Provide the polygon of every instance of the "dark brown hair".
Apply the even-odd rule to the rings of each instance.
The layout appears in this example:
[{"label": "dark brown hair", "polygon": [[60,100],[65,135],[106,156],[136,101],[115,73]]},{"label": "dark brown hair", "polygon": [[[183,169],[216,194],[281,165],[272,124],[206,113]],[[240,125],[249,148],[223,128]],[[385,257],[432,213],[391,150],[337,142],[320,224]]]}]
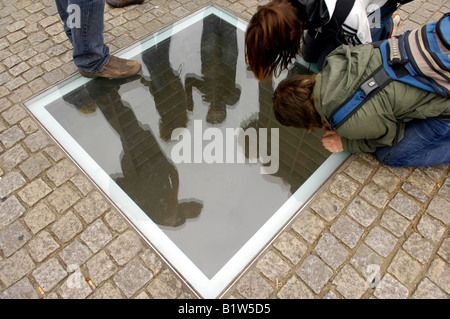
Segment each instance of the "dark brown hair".
[{"label": "dark brown hair", "polygon": [[314,128],[322,126],[322,121],[314,106],[314,96],[312,94],[315,82],[315,75],[297,75],[288,78],[280,82],[274,93],[273,100],[273,108],[275,117],[282,125],[300,128],[304,128],[311,132]]},{"label": "dark brown hair", "polygon": [[273,74],[277,77],[282,70],[286,68],[299,50],[303,35],[303,22],[297,17],[298,9],[287,0],[274,0],[264,6],[259,7],[256,13],[251,19],[246,32],[245,41],[247,61],[255,76],[258,80],[262,80]]}]

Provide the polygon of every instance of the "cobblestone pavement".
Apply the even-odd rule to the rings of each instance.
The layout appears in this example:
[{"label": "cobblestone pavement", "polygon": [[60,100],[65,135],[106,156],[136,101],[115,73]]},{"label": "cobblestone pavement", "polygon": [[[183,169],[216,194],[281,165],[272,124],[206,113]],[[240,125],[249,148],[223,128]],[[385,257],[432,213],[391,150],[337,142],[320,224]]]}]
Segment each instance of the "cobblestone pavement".
[{"label": "cobblestone pavement", "polygon": [[[21,104],[34,95],[76,72],[71,56],[71,46],[66,38],[53,0],[1,0],[0,10],[0,199],[0,298],[197,298],[190,290],[145,243],[64,154],[45,134]],[[450,212],[450,182],[448,165],[415,169],[383,167],[372,155],[353,155],[274,242],[227,291],[225,298],[447,298],[450,293],[450,243],[449,234]],[[105,38],[112,51],[125,47],[211,2],[216,3],[248,21],[262,1],[252,0],[192,0],[145,0],[144,4],[120,9],[105,8]],[[450,8],[449,0],[416,0],[400,9],[403,22],[399,32],[434,21]],[[81,278],[81,284],[75,290],[71,282]]]}]

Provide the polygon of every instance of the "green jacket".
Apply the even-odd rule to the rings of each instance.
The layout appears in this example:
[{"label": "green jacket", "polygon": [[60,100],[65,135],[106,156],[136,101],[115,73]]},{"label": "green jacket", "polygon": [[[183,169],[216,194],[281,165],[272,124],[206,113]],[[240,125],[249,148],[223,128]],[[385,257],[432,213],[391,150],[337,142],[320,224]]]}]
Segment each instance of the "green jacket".
[{"label": "green jacket", "polygon": [[[379,147],[392,145],[395,140],[397,121],[400,125],[399,140],[403,138],[406,123],[414,119],[420,119],[450,115],[450,100],[437,95],[397,81],[393,81],[369,100],[362,107],[336,130],[342,138],[344,150],[354,153],[367,152],[373,152]],[[349,97],[381,63],[381,53],[370,44],[351,47],[343,45],[331,53],[327,58],[321,73],[316,76],[316,83],[313,91],[315,108],[323,119],[329,124],[329,117],[333,110]]]}]

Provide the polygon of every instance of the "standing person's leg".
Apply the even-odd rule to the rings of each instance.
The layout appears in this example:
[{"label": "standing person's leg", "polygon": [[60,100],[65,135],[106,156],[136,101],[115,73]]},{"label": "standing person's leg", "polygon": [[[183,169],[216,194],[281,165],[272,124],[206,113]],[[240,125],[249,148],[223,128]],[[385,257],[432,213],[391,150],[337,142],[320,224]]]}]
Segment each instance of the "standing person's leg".
[{"label": "standing person's leg", "polygon": [[380,148],[376,151],[376,155],[383,164],[390,166],[396,166],[415,167],[445,164],[450,164],[450,120],[427,119],[425,120],[417,120],[407,124],[406,127],[404,137],[395,147],[386,147]]},{"label": "standing person's leg", "polygon": [[105,0],[56,0],[56,2],[59,14],[64,24],[64,30],[73,46],[73,59],[81,74],[87,77],[95,77],[118,78],[126,77],[135,74],[140,70],[141,66],[138,62],[129,60],[120,59],[110,55],[108,46],[104,43],[103,36],[103,21],[105,4]]}]

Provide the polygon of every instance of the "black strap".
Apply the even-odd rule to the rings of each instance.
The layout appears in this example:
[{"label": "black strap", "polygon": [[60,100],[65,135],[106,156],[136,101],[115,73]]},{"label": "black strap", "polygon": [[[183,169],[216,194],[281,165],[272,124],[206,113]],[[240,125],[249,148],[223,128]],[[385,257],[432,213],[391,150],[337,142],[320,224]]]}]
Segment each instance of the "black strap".
[{"label": "black strap", "polygon": [[346,44],[346,41],[343,35],[343,31],[342,26],[344,22],[348,16],[354,5],[355,0],[337,0],[334,12],[330,20],[324,27],[328,32],[335,33],[337,41],[340,43]]},{"label": "black strap", "polygon": [[[387,73],[382,64],[359,86],[353,94],[349,97],[330,114],[329,119],[330,124],[332,129],[336,129],[341,126],[344,122],[360,109],[370,98],[376,94],[381,90],[393,80]],[[361,92],[361,90],[364,94],[363,99],[356,105],[352,109],[342,110],[342,113],[336,116],[338,118],[343,118],[336,123],[333,119],[338,112]]]}]

